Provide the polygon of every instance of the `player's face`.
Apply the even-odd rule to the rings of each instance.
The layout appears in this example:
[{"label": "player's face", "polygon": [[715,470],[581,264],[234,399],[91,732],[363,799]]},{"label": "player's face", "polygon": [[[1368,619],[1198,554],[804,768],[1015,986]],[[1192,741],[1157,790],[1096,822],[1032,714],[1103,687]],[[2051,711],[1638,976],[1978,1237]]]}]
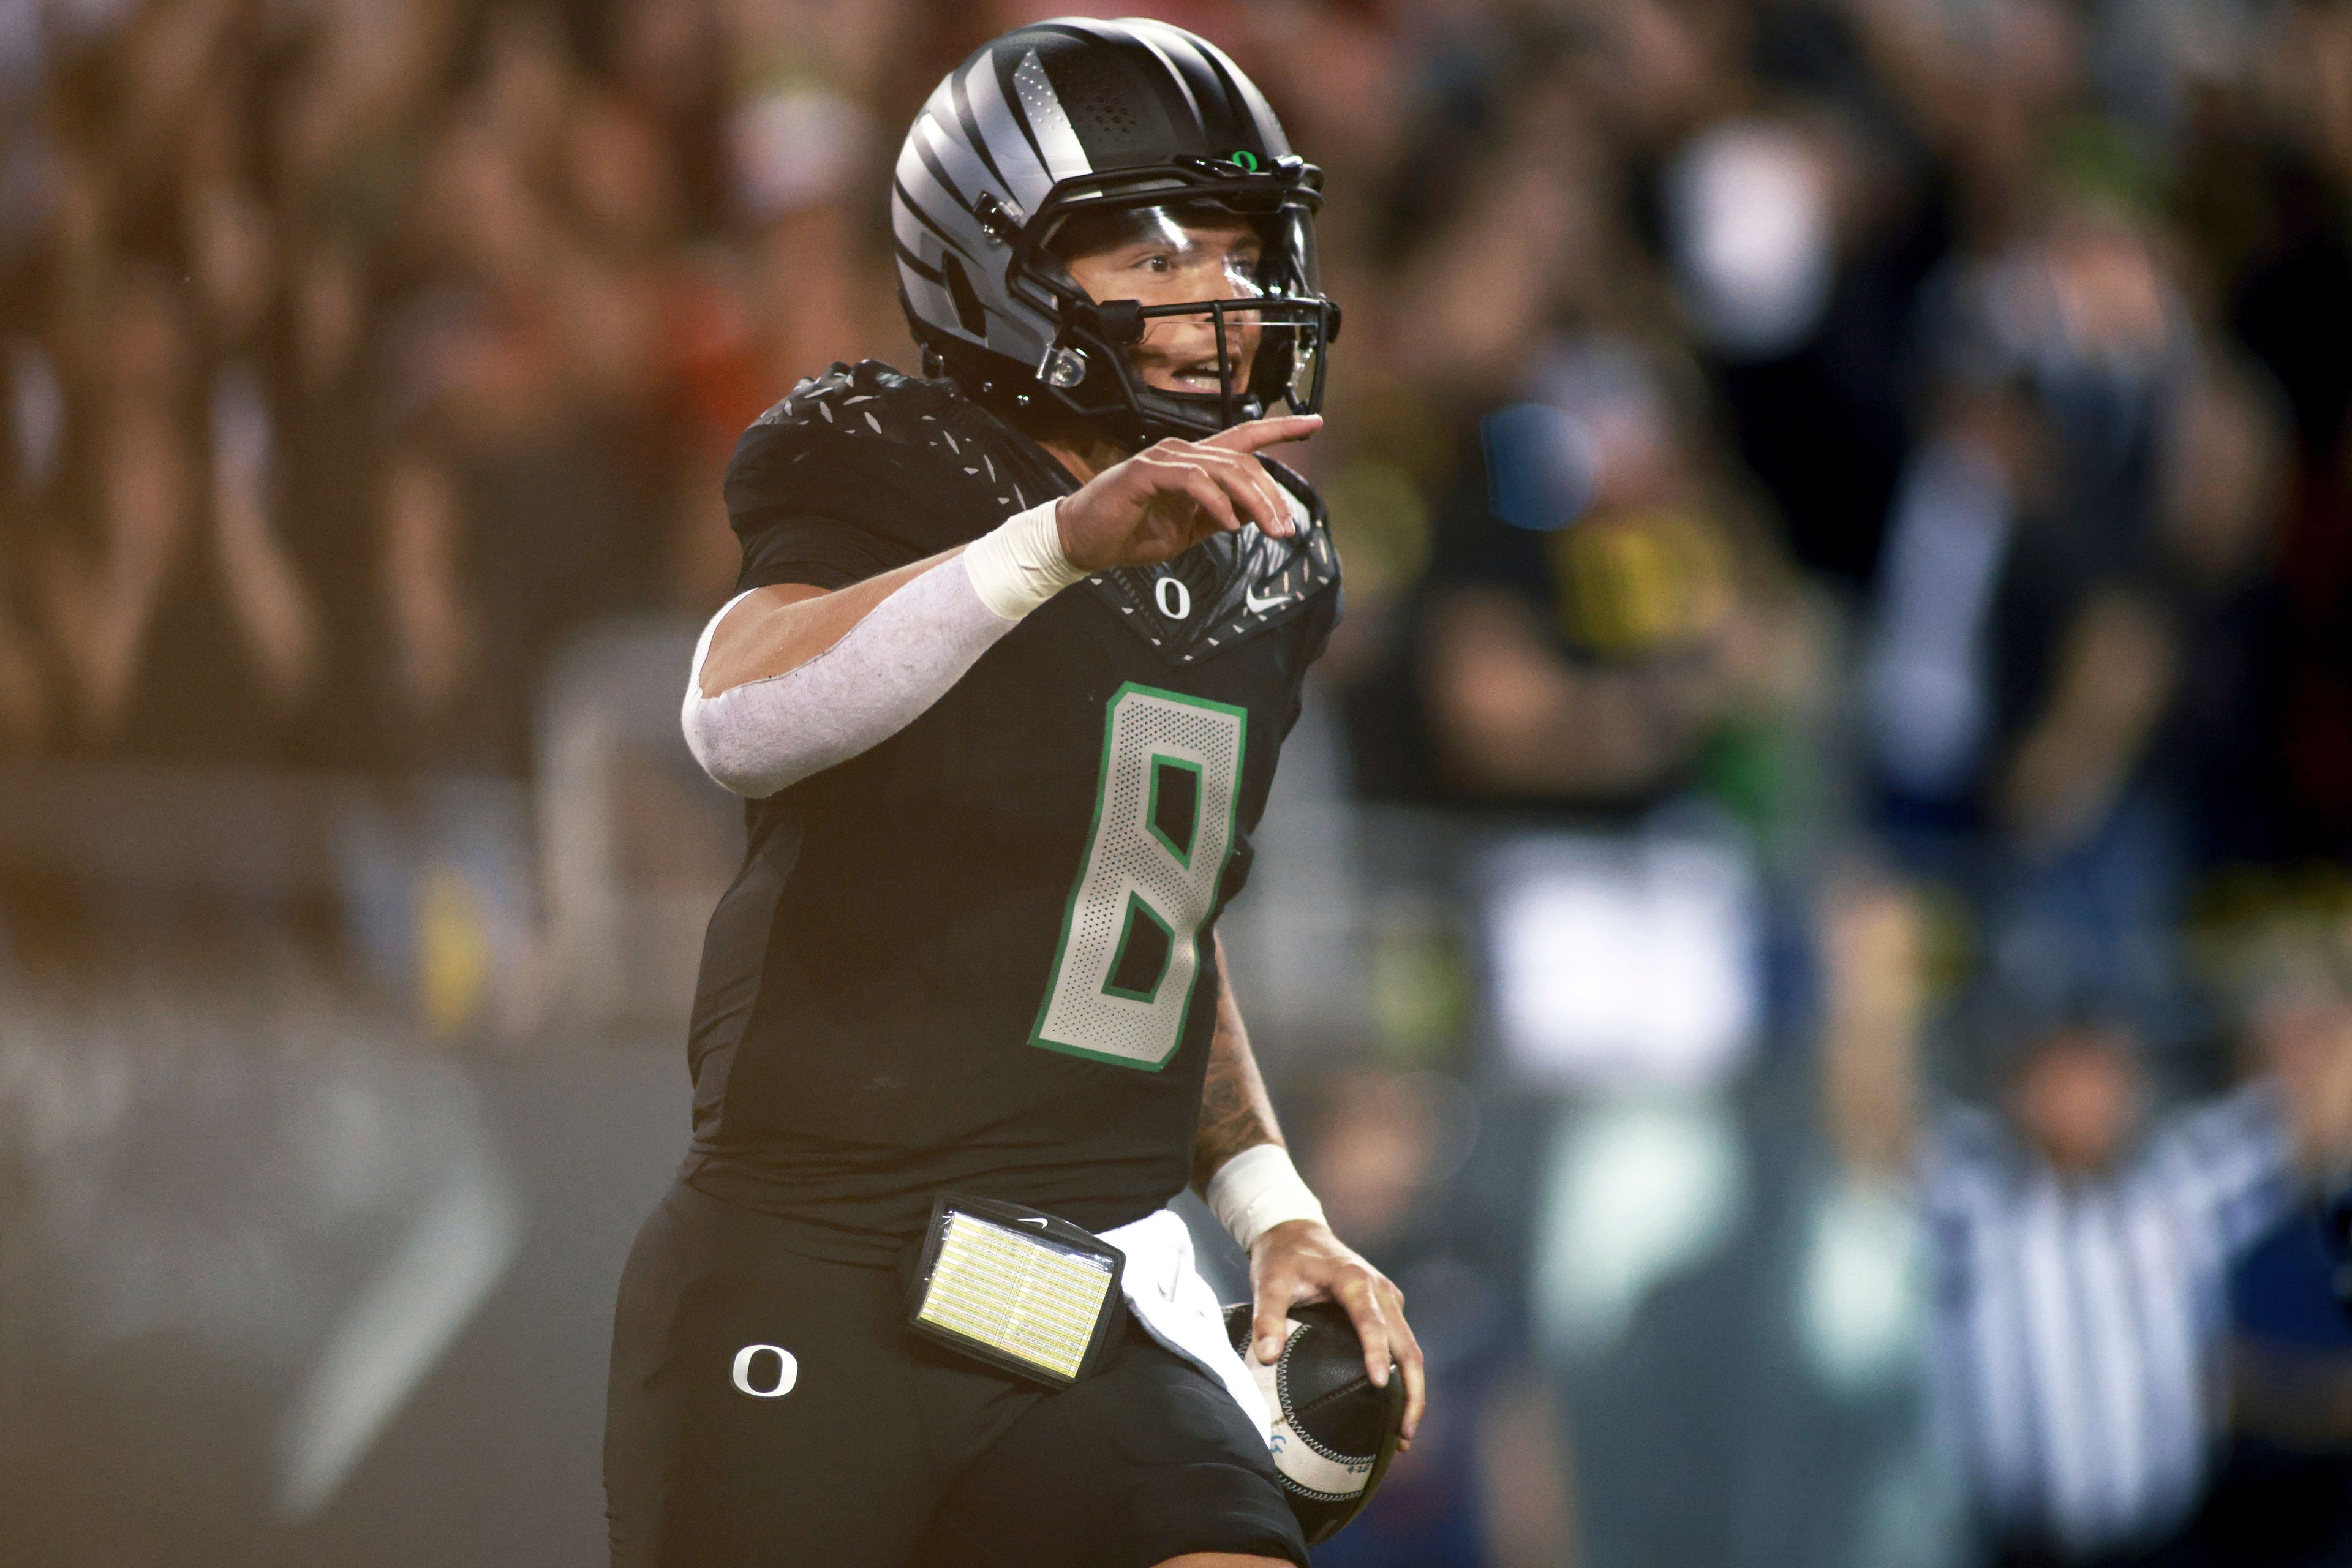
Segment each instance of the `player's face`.
[{"label": "player's face", "polygon": [[[1068,256],[1065,263],[1073,279],[1096,300],[1135,300],[1147,307],[1198,300],[1255,298],[1264,292],[1257,282],[1263,245],[1255,230],[1242,217],[1218,214],[1181,215],[1153,207],[1133,212],[1124,235],[1114,241]],[[1220,387],[1217,329],[1208,315],[1157,318],[1146,322],[1144,338],[1129,351],[1145,384],[1167,391],[1211,395],[1244,392],[1263,330],[1256,314],[1227,314],[1225,349],[1230,384]]]}]

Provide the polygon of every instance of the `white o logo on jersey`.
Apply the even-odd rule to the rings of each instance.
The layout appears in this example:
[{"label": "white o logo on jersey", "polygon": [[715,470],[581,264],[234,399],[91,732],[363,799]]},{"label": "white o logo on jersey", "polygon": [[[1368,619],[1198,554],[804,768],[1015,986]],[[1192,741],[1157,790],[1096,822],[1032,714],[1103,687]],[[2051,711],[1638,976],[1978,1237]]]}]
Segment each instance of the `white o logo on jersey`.
[{"label": "white o logo on jersey", "polygon": [[1188,587],[1183,582],[1174,576],[1164,576],[1159,580],[1155,591],[1156,601],[1162,614],[1172,619],[1183,619],[1189,616],[1192,604]]},{"label": "white o logo on jersey", "polygon": [[[798,1362],[792,1353],[773,1344],[753,1343],[745,1345],[737,1352],[732,1364],[732,1383],[740,1392],[755,1398],[774,1399],[789,1394],[797,1384]],[[772,1353],[778,1360],[778,1373],[772,1387],[755,1386],[752,1376],[755,1362],[762,1352]]]}]

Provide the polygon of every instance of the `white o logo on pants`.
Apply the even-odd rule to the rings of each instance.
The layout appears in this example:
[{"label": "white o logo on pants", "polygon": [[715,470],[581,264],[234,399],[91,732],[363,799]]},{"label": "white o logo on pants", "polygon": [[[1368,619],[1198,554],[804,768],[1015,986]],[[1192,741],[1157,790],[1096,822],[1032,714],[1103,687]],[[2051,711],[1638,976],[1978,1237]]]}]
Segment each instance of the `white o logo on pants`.
[{"label": "white o logo on pants", "polygon": [[[796,1358],[780,1346],[753,1342],[743,1347],[737,1352],[732,1364],[732,1382],[739,1391],[754,1398],[775,1399],[789,1394],[796,1384],[798,1369]],[[772,1386],[758,1387],[753,1381],[754,1367],[762,1352],[777,1357],[778,1370]]]}]

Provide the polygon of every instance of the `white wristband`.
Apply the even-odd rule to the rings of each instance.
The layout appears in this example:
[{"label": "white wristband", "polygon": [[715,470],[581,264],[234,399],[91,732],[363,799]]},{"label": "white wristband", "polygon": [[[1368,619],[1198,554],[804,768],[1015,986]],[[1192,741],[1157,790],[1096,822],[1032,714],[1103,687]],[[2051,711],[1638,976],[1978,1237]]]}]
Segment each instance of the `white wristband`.
[{"label": "white wristband", "polygon": [[1069,563],[1062,549],[1056,519],[1058,498],[1016,514],[965,548],[962,558],[974,590],[987,608],[1006,620],[1018,621],[1087,573]]},{"label": "white wristband", "polygon": [[1299,1175],[1286,1149],[1276,1143],[1258,1144],[1228,1160],[1211,1178],[1204,1194],[1208,1206],[1246,1253],[1268,1229],[1300,1218],[1324,1223],[1324,1209]]}]

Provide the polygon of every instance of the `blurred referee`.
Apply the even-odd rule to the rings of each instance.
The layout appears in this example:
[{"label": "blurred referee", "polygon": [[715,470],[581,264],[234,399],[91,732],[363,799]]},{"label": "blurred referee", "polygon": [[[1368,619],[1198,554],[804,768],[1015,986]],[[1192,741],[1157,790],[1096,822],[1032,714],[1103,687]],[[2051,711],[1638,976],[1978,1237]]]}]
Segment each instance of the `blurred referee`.
[{"label": "blurred referee", "polygon": [[[1968,1110],[1946,1115],[1922,1149],[1922,1186],[1940,1279],[1936,1366],[1938,1398],[1991,1552],[2002,1568],[2184,1563],[2179,1534],[2201,1498],[2222,1403],[2227,1275],[2236,1259],[2289,1211],[2313,1172],[2340,1154],[2352,1114],[2352,1053],[2336,1040],[2318,1049],[2288,1048],[2295,1036],[2256,1021],[2263,1075],[2231,1096],[2140,1126],[2144,1087],[2134,1039],[2116,1025],[2077,1023],[2042,1034],[2015,1060],[2000,1117]],[[2276,995],[2263,1011],[2293,1008],[2292,996]]]}]

